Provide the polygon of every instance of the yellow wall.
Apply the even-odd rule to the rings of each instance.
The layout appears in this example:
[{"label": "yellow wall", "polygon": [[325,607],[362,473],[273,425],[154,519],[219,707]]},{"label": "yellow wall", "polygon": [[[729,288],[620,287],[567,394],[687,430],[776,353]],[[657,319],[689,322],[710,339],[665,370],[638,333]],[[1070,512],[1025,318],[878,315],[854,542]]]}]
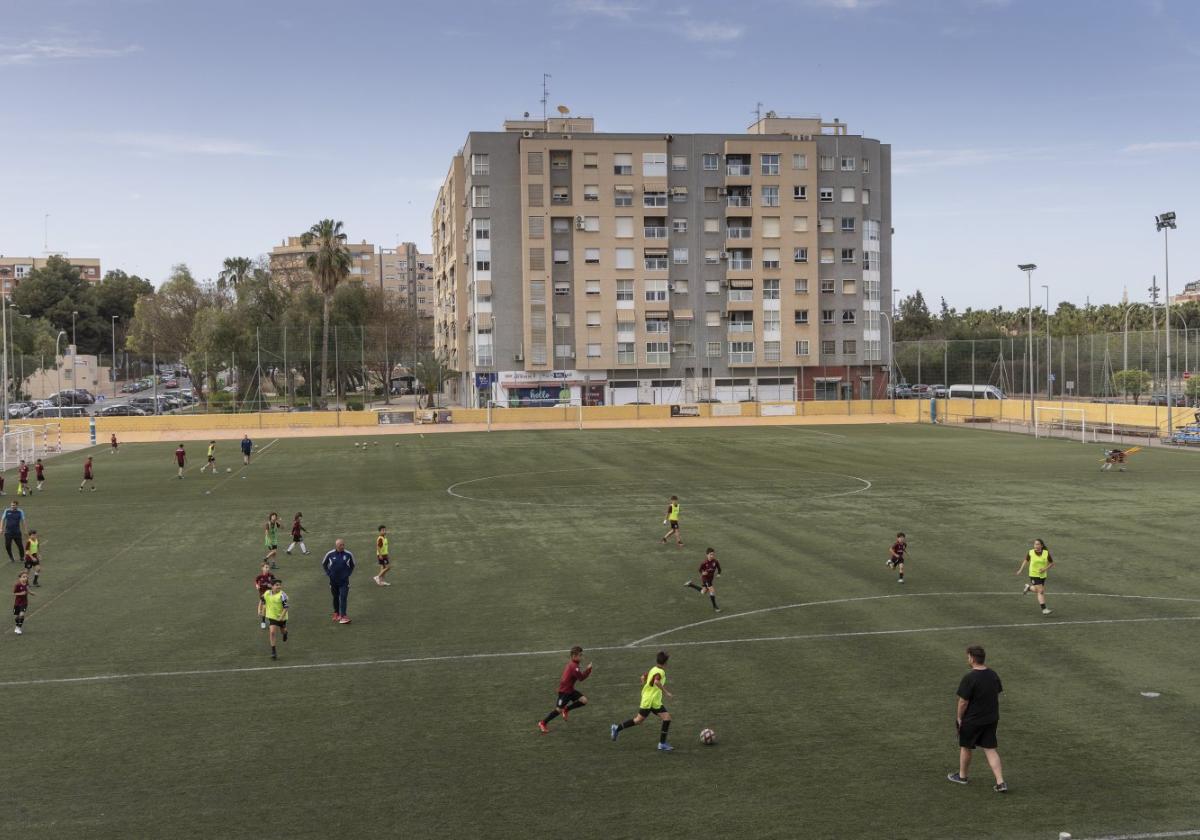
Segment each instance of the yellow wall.
[{"label": "yellow wall", "polygon": [[[1167,427],[1167,409],[1162,406],[1151,406],[1080,402],[1047,402],[1038,404],[1038,422],[1052,422],[1060,419],[1076,423],[1080,418],[1079,409],[1083,410],[1086,424],[1100,428],[1109,425],[1151,427],[1165,431]],[[949,415],[951,420],[960,420],[972,417],[989,417],[1001,420],[1023,422],[1029,422],[1029,402],[1024,400],[984,401],[979,400],[954,399],[937,401],[939,415]],[[914,412],[919,422],[929,422],[929,409],[927,400],[905,400],[904,410]],[[1193,423],[1195,410],[1177,408],[1172,412],[1175,426]],[[1067,408],[1062,414],[1050,409]],[[897,404],[899,415],[901,402]]]}]

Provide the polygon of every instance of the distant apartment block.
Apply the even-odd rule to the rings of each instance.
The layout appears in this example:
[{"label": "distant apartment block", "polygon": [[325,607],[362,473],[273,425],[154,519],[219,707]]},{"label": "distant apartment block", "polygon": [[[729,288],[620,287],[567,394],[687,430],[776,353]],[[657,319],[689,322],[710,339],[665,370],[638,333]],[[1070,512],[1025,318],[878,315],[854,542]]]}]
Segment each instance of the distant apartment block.
[{"label": "distant apartment block", "polygon": [[849,133],[845,124],[816,117],[786,118],[769,113],[741,134],[596,133],[591,117],[508,121],[499,132],[471,132],[450,165],[432,212],[435,346],[461,374],[458,397],[467,404],[578,401],[594,404],[865,398],[885,393],[887,333],[881,302],[891,299],[890,145]]},{"label": "distant apartment block", "polygon": [[[7,298],[12,292],[33,270],[45,267],[49,257],[13,257],[0,255],[0,292]],[[102,277],[100,260],[96,258],[74,258],[61,253],[60,256],[79,269],[81,278],[89,282],[98,283]]]},{"label": "distant apartment block", "polygon": [[379,253],[382,288],[386,291],[394,292],[403,304],[423,316],[432,317],[434,309],[433,254],[421,253],[415,243],[406,242],[395,248],[382,248]]},{"label": "distant apartment block", "polygon": [[[307,267],[307,257],[315,251],[315,247],[304,248],[300,236],[290,236],[269,252],[270,270],[274,278],[293,288],[299,286],[312,284],[313,278]],[[380,259],[375,246],[364,241],[360,243],[345,243],[353,259],[349,280],[372,285],[380,285]]]}]

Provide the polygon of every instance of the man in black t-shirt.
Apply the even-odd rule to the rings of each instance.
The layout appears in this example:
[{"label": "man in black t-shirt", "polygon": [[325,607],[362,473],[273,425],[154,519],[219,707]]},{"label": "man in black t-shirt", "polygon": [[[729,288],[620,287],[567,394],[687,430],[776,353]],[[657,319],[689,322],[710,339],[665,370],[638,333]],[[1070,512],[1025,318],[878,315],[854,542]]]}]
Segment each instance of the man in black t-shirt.
[{"label": "man in black t-shirt", "polygon": [[994,792],[1006,793],[1008,789],[1003,777],[1001,762],[997,749],[996,733],[999,719],[999,696],[1003,690],[999,676],[985,664],[986,653],[981,646],[974,645],[967,648],[967,660],[971,669],[962,679],[957,690],[957,704],[956,717],[960,748],[959,771],[948,775],[948,780],[958,784],[968,784],[968,772],[975,746],[982,748],[995,778]]}]

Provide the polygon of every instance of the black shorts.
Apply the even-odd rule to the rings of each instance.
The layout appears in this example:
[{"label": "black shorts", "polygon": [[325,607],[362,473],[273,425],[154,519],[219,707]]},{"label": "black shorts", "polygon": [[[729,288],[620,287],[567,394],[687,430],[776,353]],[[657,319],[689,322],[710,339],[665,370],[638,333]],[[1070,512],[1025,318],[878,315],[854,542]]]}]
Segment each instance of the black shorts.
[{"label": "black shorts", "polygon": [[638,715],[644,718],[648,718],[651,714],[660,716],[668,712],[667,711],[666,706],[661,706],[654,708],[640,708],[638,711]]},{"label": "black shorts", "polygon": [[278,547],[278,542],[274,542],[267,545],[266,547],[268,551],[277,551]]},{"label": "black shorts", "polygon": [[388,555],[378,555],[377,558],[378,564],[382,567],[386,567],[390,565],[390,561]]},{"label": "black shorts", "polygon": [[268,624],[274,626],[284,628],[286,628],[287,620],[268,619]]},{"label": "black shorts", "polygon": [[556,708],[560,710],[579,699],[583,695],[578,691],[573,689],[571,692],[559,693],[556,703]]},{"label": "black shorts", "polygon": [[40,566],[40,558],[33,556],[26,556],[24,559],[24,568],[28,570],[36,566]]},{"label": "black shorts", "polygon": [[964,723],[959,730],[959,739],[960,747],[971,749],[978,747],[994,750],[997,746],[997,733],[998,721],[987,723],[978,724],[974,723]]},{"label": "black shorts", "polygon": [[208,456],[207,460],[210,464],[211,463],[215,462],[215,456]]},{"label": "black shorts", "polygon": [[702,578],[700,583],[702,588],[712,588],[714,585],[714,578]]},{"label": "black shorts", "polygon": [[1029,582],[1031,586],[1039,585],[1044,587],[1046,583],[1046,578],[1040,578],[1030,577]]},{"label": "black shorts", "polygon": [[13,612],[14,616],[18,616],[24,613],[27,609],[27,605],[14,605]]},{"label": "black shorts", "polygon": [[679,521],[677,520],[669,520],[669,527],[671,531],[678,531],[680,526]]}]

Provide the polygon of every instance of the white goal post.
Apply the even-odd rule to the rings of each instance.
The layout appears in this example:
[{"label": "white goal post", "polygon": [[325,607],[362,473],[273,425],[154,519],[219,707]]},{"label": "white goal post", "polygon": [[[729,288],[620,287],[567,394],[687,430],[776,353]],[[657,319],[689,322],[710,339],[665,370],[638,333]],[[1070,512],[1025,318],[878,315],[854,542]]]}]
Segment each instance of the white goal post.
[{"label": "white goal post", "polygon": [[17,466],[23,460],[30,464],[38,457],[35,431],[33,427],[12,427],[10,431],[3,434],[0,440],[0,469],[6,470]]},{"label": "white goal post", "polygon": [[493,415],[493,409],[500,409],[513,408],[517,409],[528,408],[535,408],[552,409],[562,412],[563,421],[575,421],[578,429],[583,430],[583,403],[574,401],[561,403],[548,406],[543,403],[531,405],[526,401],[519,401],[515,404],[511,401],[506,403],[489,400],[486,406],[486,416],[487,432],[492,431]]},{"label": "white goal post", "polygon": [[1066,439],[1074,439],[1077,433],[1081,443],[1087,443],[1086,409],[1061,406],[1035,406],[1034,427],[1035,437],[1041,438],[1050,437],[1060,437]]}]

